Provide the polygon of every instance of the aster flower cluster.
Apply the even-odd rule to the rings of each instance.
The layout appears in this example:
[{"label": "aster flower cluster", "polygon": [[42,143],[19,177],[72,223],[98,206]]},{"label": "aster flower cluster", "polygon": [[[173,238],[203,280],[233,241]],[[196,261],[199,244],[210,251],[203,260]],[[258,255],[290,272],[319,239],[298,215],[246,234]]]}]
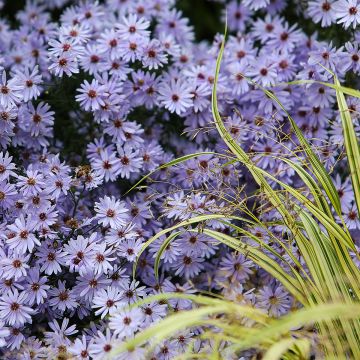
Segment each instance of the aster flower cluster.
[{"label": "aster flower cluster", "polygon": [[[0,20],[0,350],[3,359],[103,359],[119,344],[173,312],[191,309],[194,305],[187,299],[173,299],[146,303],[139,308],[129,306],[137,301],[162,292],[193,294],[200,290],[216,292],[233,301],[259,307],[275,318],[297,306],[283,287],[246,257],[233,251],[201,232],[199,227],[183,226],[171,242],[161,236],[142,252],[145,242],[161,230],[199,215],[239,214],[239,203],[253,203],[254,184],[246,171],[223,156],[227,149],[212,124],[211,99],[217,54],[224,37],[218,34],[211,43],[195,41],[194,29],[187,18],[176,8],[175,0],[80,1],[73,6],[64,0],[30,1],[16,15],[17,27],[4,18]],[[342,158],[343,138],[333,90],[322,85],[290,86],[286,82],[297,80],[329,81],[334,71],[341,80],[357,81],[360,70],[360,33],[356,29],[360,19],[360,4],[357,0],[310,1],[304,10],[301,3],[282,0],[224,1],[230,35],[227,42],[218,85],[219,108],[230,133],[259,166],[288,184],[302,184],[293,171],[274,157],[301,158],[296,140],[291,132],[283,109],[254,84],[270,87],[317,150],[328,170],[337,169],[333,177],[341,200],[346,224],[354,233],[354,242],[360,223],[352,196],[351,184],[342,171],[347,159]],[[197,337],[203,329],[197,327],[180,333],[152,349],[154,358],[170,359],[182,353],[194,342],[194,351],[206,354],[213,344]],[[307,34],[296,24],[284,18],[286,6],[294,6],[300,20],[341,29],[347,37],[345,44]],[[271,233],[260,226],[247,229],[275,248],[272,235],[288,246],[297,258],[298,252],[281,227],[272,226]],[[276,220],[276,211],[266,211],[266,203],[256,200],[258,219],[265,221]],[[143,347],[117,355],[116,359],[146,359],[149,355]],[[202,154],[170,168],[155,169],[177,157],[197,152]],[[210,219],[205,225],[218,232],[231,233],[231,228],[218,219]],[[356,126],[360,101],[348,98],[352,117]],[[145,186],[127,193],[133,184],[149,173]],[[160,257],[159,278],[154,275],[156,257]],[[136,277],[131,276],[135,264]]]}]

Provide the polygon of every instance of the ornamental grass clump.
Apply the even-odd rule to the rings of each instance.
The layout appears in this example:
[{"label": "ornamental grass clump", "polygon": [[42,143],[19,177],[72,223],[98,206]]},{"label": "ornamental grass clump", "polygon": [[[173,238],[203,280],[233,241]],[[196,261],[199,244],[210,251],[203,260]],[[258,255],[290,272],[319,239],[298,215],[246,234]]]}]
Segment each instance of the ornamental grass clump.
[{"label": "ornamental grass clump", "polygon": [[[355,0],[321,1],[261,0],[199,0],[195,2],[169,0],[41,1],[1,2],[0,25],[0,359],[92,359],[96,360],[195,359],[359,359],[360,176],[359,127],[360,94],[358,90],[360,67],[359,30],[360,3]],[[227,34],[221,35],[226,20]]]}]

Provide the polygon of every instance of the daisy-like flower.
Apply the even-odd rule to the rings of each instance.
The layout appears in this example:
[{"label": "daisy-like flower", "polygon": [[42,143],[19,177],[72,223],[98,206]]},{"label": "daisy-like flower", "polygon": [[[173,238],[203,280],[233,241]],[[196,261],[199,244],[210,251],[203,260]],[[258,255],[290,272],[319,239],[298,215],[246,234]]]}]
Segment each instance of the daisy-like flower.
[{"label": "daisy-like flower", "polygon": [[37,64],[32,70],[31,72],[28,66],[22,71],[17,71],[15,75],[16,82],[22,89],[23,100],[26,102],[33,99],[37,99],[41,92],[43,88],[39,85],[42,83],[42,77],[39,71]]},{"label": "daisy-like flower", "polygon": [[28,296],[26,292],[19,292],[16,289],[8,292],[2,295],[0,299],[0,315],[1,319],[5,320],[7,324],[11,325],[20,326],[26,323],[32,323],[31,315],[35,314],[34,310],[28,306],[25,305],[27,297]]},{"label": "daisy-like flower", "polygon": [[317,0],[315,1],[311,1],[308,3],[308,7],[307,11],[312,20],[316,23],[317,23],[321,22],[321,26],[323,27],[327,27],[329,26],[336,21],[336,13],[333,6],[333,1],[331,0],[323,0],[321,1]]},{"label": "daisy-like flower", "polygon": [[[114,345],[119,342],[118,341],[115,335],[112,335],[110,330],[111,329],[107,328],[104,336],[103,332],[99,331],[98,331],[96,336],[94,336],[90,344],[89,345],[89,351],[94,360],[100,360],[106,358],[106,355],[112,350]],[[139,360],[141,359],[136,359]]]},{"label": "daisy-like flower", "polygon": [[270,57],[261,57],[248,71],[248,75],[252,77],[254,81],[259,83],[264,86],[270,86],[275,84],[277,74],[276,71],[275,64],[268,58]]},{"label": "daisy-like flower", "polygon": [[56,274],[62,271],[61,265],[66,264],[64,259],[65,255],[60,249],[55,249],[45,242],[42,246],[37,249],[36,255],[38,259],[37,262],[40,266],[40,271],[48,275]]},{"label": "daisy-like flower", "polygon": [[29,132],[33,136],[38,136],[40,133],[45,135],[49,128],[53,127],[54,121],[54,111],[50,111],[50,106],[44,102],[40,102],[35,108],[31,102],[29,102],[26,107],[23,107],[19,116],[22,121],[20,125],[24,130]]},{"label": "daisy-like flower", "polygon": [[42,192],[44,185],[45,187],[44,176],[37,170],[32,170],[32,168],[28,168],[26,172],[26,176],[18,176],[18,180],[17,185],[24,196],[33,196],[37,194]]},{"label": "daisy-like flower", "polygon": [[118,147],[119,158],[120,162],[120,168],[119,173],[121,177],[128,179],[130,178],[131,174],[140,172],[143,162],[142,158],[139,155],[139,150],[133,150],[120,147]]},{"label": "daisy-like flower", "polygon": [[349,42],[345,43],[346,52],[342,54],[341,59],[342,59],[341,64],[342,69],[343,71],[347,71],[350,69],[356,73],[360,73],[360,47],[358,42],[354,41],[355,42]]},{"label": "daisy-like flower", "polygon": [[106,227],[106,226],[110,226],[110,228],[114,229],[118,229],[126,225],[129,218],[129,211],[126,207],[125,203],[119,200],[116,200],[114,196],[108,197],[110,196],[106,196],[100,199],[100,201],[95,203],[96,218],[99,224],[101,224]]},{"label": "daisy-like flower", "polygon": [[169,82],[171,83],[165,82],[161,83],[159,90],[159,95],[158,99],[161,104],[172,113],[174,112],[179,115],[183,114],[186,110],[192,106],[192,101],[193,95],[191,92],[191,88],[187,82],[180,80],[174,80],[174,79]]},{"label": "daisy-like flower", "polygon": [[16,219],[14,224],[7,226],[13,236],[7,239],[8,244],[10,249],[15,249],[22,254],[24,254],[28,251],[31,252],[35,245],[40,245],[40,242],[33,233],[36,224],[33,220],[25,219],[24,215],[21,215]]},{"label": "daisy-like flower", "polygon": [[92,301],[95,295],[100,289],[105,288],[110,285],[111,282],[112,281],[102,274],[100,275],[96,275],[91,271],[86,274],[82,276],[77,277],[77,283],[74,289],[74,293],[77,297],[81,298],[86,301]]},{"label": "daisy-like flower", "polygon": [[12,279],[16,281],[21,278],[25,277],[30,266],[26,263],[29,261],[30,255],[31,254],[27,255],[19,254],[16,250],[11,256],[5,257],[1,260],[2,270],[2,278],[7,280]]},{"label": "daisy-like flower", "polygon": [[146,39],[149,37],[150,33],[148,29],[150,25],[149,21],[142,17],[138,19],[137,15],[131,14],[127,17],[123,17],[121,23],[117,25],[117,31],[120,39],[125,40],[134,40],[140,37]]},{"label": "daisy-like flower", "polygon": [[159,40],[155,39],[153,39],[145,46],[144,51],[144,55],[142,59],[142,61],[143,65],[151,70],[153,69],[157,69],[167,63],[167,56],[164,52],[164,49],[162,45]]},{"label": "daisy-like flower", "polygon": [[92,261],[94,273],[99,275],[100,274],[105,274],[109,271],[107,270],[112,270],[113,266],[110,263],[117,259],[116,258],[110,256],[114,253],[112,248],[107,248],[107,247],[106,243],[100,243],[102,244],[97,244],[97,245],[94,249],[93,261]]},{"label": "daisy-like flower", "polygon": [[95,311],[95,315],[101,315],[102,320],[107,314],[113,315],[117,311],[117,307],[121,302],[123,295],[118,289],[114,287],[109,286],[105,289],[101,289],[96,292],[95,296],[92,301],[93,305],[91,307],[99,309]]},{"label": "daisy-like flower", "polygon": [[115,313],[110,319],[109,326],[119,338],[124,338],[132,336],[135,332],[139,330],[143,322],[144,317],[142,312],[139,308],[135,308],[129,309],[123,308]]},{"label": "daisy-like flower", "polygon": [[53,342],[54,338],[54,334],[56,339],[63,339],[70,336],[75,334],[79,331],[76,330],[76,325],[72,325],[68,326],[69,324],[69,319],[65,316],[62,321],[61,326],[60,325],[57,320],[53,320],[48,323],[48,325],[52,331],[52,332],[48,331],[44,331],[45,341],[49,343]]},{"label": "daisy-like flower", "polygon": [[87,360],[91,358],[89,356],[88,345],[89,345],[86,339],[86,335],[83,335],[81,339],[77,338],[72,346],[69,347],[69,351],[73,356],[74,354],[74,358],[79,359]]},{"label": "daisy-like flower", "polygon": [[136,239],[127,239],[129,240],[125,240],[120,244],[119,244],[117,248],[118,252],[118,255],[125,258],[130,262],[134,262],[136,259],[142,248],[143,244],[142,240],[140,239],[134,240]]},{"label": "daisy-like flower", "polygon": [[4,322],[2,321],[0,321],[0,347],[4,347],[7,344],[5,338],[10,336],[10,330],[6,327],[4,326]]},{"label": "daisy-like flower", "polygon": [[16,190],[14,185],[3,181],[4,182],[0,182],[0,207],[5,210],[11,208],[14,204],[17,198],[18,193]]},{"label": "daisy-like flower", "polygon": [[290,308],[291,304],[291,299],[288,293],[284,289],[281,285],[276,286],[265,286],[260,290],[257,298],[259,307],[266,309],[268,311],[270,316],[278,317],[283,314],[287,312]]},{"label": "daisy-like flower", "polygon": [[37,304],[42,304],[47,297],[47,292],[50,287],[49,285],[46,285],[47,279],[46,277],[40,277],[39,269],[37,268],[30,269],[25,287],[28,296],[27,301],[30,305]]},{"label": "daisy-like flower", "polygon": [[13,163],[12,162],[13,157],[8,154],[10,153],[6,152],[6,153],[1,152],[0,155],[0,182],[6,180],[8,180],[10,176],[16,177],[16,173],[12,170],[15,170],[16,168],[15,164]]},{"label": "daisy-like flower", "polygon": [[360,229],[360,221],[358,213],[355,205],[351,204],[345,204],[343,211],[344,215],[343,213],[345,223],[349,230],[350,229]]},{"label": "daisy-like flower", "polygon": [[84,54],[80,59],[79,61],[81,65],[81,67],[91,75],[98,73],[101,62],[103,59],[105,55],[104,54],[100,54],[98,49],[96,45],[92,44],[88,44],[85,49]]},{"label": "daisy-like flower", "polygon": [[71,239],[64,247],[65,260],[71,272],[79,272],[80,275],[84,275],[93,268],[93,260],[95,253],[96,242],[95,241],[97,235],[94,233],[88,238],[80,235],[75,239]]},{"label": "daisy-like flower", "polygon": [[145,320],[145,324],[149,325],[154,323],[160,320],[166,316],[167,312],[167,305],[165,304],[161,304],[156,302],[152,302],[154,303],[147,304],[141,307],[144,314]]},{"label": "daisy-like flower", "polygon": [[52,63],[49,67],[49,71],[58,77],[63,77],[64,73],[68,76],[70,76],[74,73],[79,73],[78,63],[75,54],[69,53],[67,52],[57,57],[54,57],[51,59]]},{"label": "daisy-like flower", "polygon": [[245,77],[245,73],[247,66],[246,64],[237,62],[236,62],[229,64],[228,69],[230,73],[231,90],[234,95],[238,96],[245,93],[249,91],[249,84],[246,78]]},{"label": "daisy-like flower", "polygon": [[335,11],[335,15],[337,19],[337,23],[343,24],[344,28],[346,29],[352,26],[354,30],[360,22],[360,5],[358,0],[339,0],[334,3],[333,7]]},{"label": "daisy-like flower", "polygon": [[84,82],[79,90],[77,91],[81,93],[75,97],[76,99],[84,109],[85,111],[89,111],[89,110],[93,111],[100,110],[101,106],[105,106],[104,97],[107,95],[106,90],[106,86],[102,85],[99,85],[99,83],[96,79],[92,79],[91,85],[86,79]]},{"label": "daisy-like flower", "polygon": [[98,41],[98,51],[102,54],[109,56],[110,60],[114,61],[115,60],[120,58],[121,56],[121,50],[119,46],[120,42],[120,41],[117,34],[116,34],[114,30],[105,30]]},{"label": "daisy-like flower", "polygon": [[254,265],[251,261],[246,259],[246,257],[242,254],[229,254],[222,259],[219,266],[219,270],[222,276],[229,278],[231,282],[243,282],[247,280],[252,273]]},{"label": "daisy-like flower", "polygon": [[59,309],[60,311],[64,311],[67,309],[71,310],[77,307],[78,305],[75,294],[74,293],[65,287],[65,282],[58,280],[58,286],[59,287],[50,289],[48,292],[50,296],[49,303],[50,306],[55,309]]},{"label": "daisy-like flower", "polygon": [[107,181],[114,181],[119,176],[121,164],[119,160],[116,156],[115,153],[108,149],[104,149],[106,150],[100,152],[100,156],[95,158],[93,161],[92,166],[96,174],[97,174],[103,178]]},{"label": "daisy-like flower", "polygon": [[270,4],[270,0],[244,0],[241,2],[251,10],[257,11],[258,10],[266,7]]},{"label": "daisy-like flower", "polygon": [[1,76],[0,85],[0,102],[1,106],[7,107],[8,106],[16,106],[22,99],[22,86],[18,85],[16,81],[16,78],[14,78],[9,81],[7,81],[6,71],[3,71]]},{"label": "daisy-like flower", "polygon": [[191,278],[199,274],[204,268],[204,264],[201,264],[206,260],[202,257],[200,257],[194,254],[189,254],[187,255],[181,256],[172,266],[175,271],[176,269],[175,274],[178,275],[183,276],[187,279]]}]

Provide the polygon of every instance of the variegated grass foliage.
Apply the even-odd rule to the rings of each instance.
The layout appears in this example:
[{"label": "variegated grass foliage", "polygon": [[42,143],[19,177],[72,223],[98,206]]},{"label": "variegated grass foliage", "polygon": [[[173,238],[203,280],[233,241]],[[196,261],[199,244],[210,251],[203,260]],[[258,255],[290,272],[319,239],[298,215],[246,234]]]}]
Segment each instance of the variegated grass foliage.
[{"label": "variegated grass foliage", "polygon": [[[180,297],[191,299],[195,305],[193,310],[173,314],[115,349],[112,355],[146,344],[147,349],[185,328],[203,326],[202,338],[212,339],[212,347],[208,354],[194,354],[190,345],[187,352],[177,358],[182,359],[221,359],[227,357],[220,344],[227,343],[226,351],[233,354],[247,349],[258,348],[264,351],[264,359],[308,359],[311,352],[315,352],[318,358],[333,359],[360,359],[360,273],[349,254],[350,250],[356,252],[350,233],[342,219],[340,199],[330,177],[310,144],[276,97],[269,89],[261,89],[284,111],[297,138],[301,151],[294,154],[292,158],[277,156],[295,171],[304,184],[303,188],[295,188],[281,181],[256,165],[251,155],[245,152],[227,129],[219,112],[217,100],[217,83],[224,46],[223,41],[218,57],[212,97],[212,109],[216,128],[229,150],[228,158],[230,163],[237,161],[247,168],[258,185],[259,192],[279,214],[278,225],[287,231],[290,243],[295,242],[303,260],[302,264],[291,250],[289,246],[272,234],[266,223],[262,223],[253,212],[242,204],[238,204],[243,217],[221,213],[194,217],[160,232],[145,243],[143,251],[156,239],[165,236],[162,246],[156,258],[154,271],[157,277],[161,255],[168,244],[178,236],[184,228],[195,233],[200,231],[246,256],[282,283],[295,299],[294,309],[290,314],[274,319],[257,309],[220,298],[214,294],[201,295],[163,294],[154,296],[146,301]],[[342,123],[345,148],[357,207],[360,212],[360,152],[352,121],[345,99],[345,94],[360,98],[360,92],[342,86],[333,73],[333,83],[321,83],[335,90]],[[249,231],[249,227],[261,227],[279,246],[281,253],[263,241],[261,237]],[[234,231],[229,235],[207,228],[206,221],[219,220]],[[200,154],[191,154],[171,162],[161,167],[174,166]],[[251,244],[243,241],[244,237],[252,240]],[[305,80],[289,84],[306,84]],[[245,228],[234,224],[247,224]],[[280,190],[274,190],[274,182]]]}]

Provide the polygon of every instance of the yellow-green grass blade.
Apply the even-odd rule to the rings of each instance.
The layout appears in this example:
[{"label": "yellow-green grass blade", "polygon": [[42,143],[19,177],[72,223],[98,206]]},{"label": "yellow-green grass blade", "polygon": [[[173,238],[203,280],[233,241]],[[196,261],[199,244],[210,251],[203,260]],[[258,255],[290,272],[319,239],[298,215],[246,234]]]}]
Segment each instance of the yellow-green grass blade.
[{"label": "yellow-green grass blade", "polygon": [[309,340],[307,339],[285,338],[275,343],[267,350],[262,359],[263,360],[280,360],[284,359],[283,356],[290,348],[293,352],[297,351],[292,348],[296,345],[301,348],[300,354],[297,354],[298,359],[308,359],[310,356],[311,345]]},{"label": "yellow-green grass blade", "polygon": [[153,174],[160,170],[162,170],[176,165],[187,161],[193,158],[204,155],[216,155],[216,156],[228,158],[228,156],[214,152],[198,152],[200,153],[196,153],[188,154],[183,156],[172,160],[166,163],[161,165],[143,177],[125,193],[125,195],[132,191],[134,189],[138,187],[139,185]]},{"label": "yellow-green grass blade", "polygon": [[359,216],[360,212],[360,156],[359,143],[354,129],[354,125],[348,108],[344,94],[339,88],[340,84],[336,76],[335,75],[334,80],[336,86],[335,90],[342,123],[344,140],[345,148],[349,165],[350,171],[355,200],[357,207]]},{"label": "yellow-green grass blade", "polygon": [[203,229],[203,233],[238,251],[246,256],[253,261],[263,269],[280,281],[297,300],[303,304],[307,304],[308,301],[304,293],[304,290],[302,285],[296,278],[285,272],[279,264],[270,257],[266,255],[261,251],[256,248],[250,246],[242,243],[228,235],[209,229]]},{"label": "yellow-green grass blade", "polygon": [[155,274],[155,278],[158,283],[159,280],[159,267],[161,259],[161,257],[163,253],[169,245],[171,241],[172,241],[182,233],[182,231],[178,231],[173,233],[169,236],[167,238],[162,244],[160,248],[157,253],[155,260],[154,267]]}]

